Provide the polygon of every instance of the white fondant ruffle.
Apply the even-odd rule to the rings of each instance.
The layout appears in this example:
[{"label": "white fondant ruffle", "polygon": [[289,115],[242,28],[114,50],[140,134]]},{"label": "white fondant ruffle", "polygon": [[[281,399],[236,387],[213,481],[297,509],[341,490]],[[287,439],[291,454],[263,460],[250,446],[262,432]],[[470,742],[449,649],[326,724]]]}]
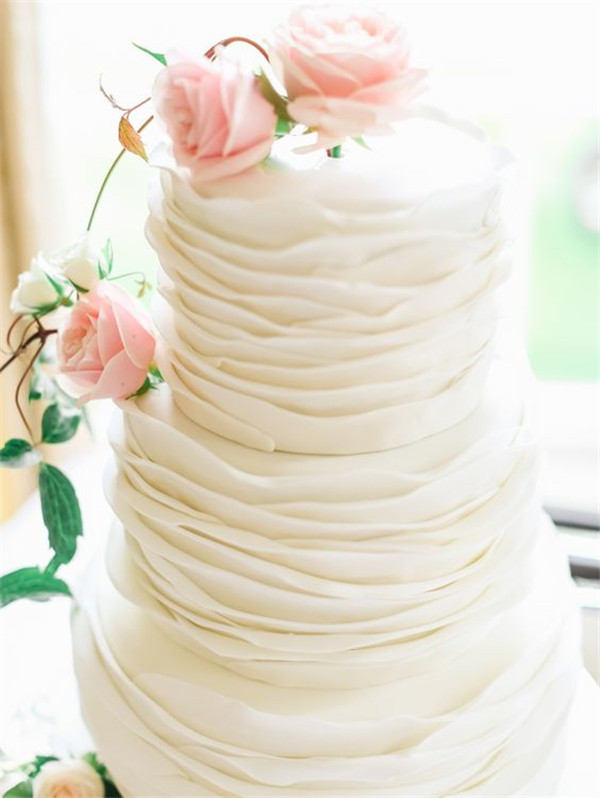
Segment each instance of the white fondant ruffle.
[{"label": "white fondant ruffle", "polygon": [[[389,684],[352,690],[275,687],[235,674],[177,645],[152,622],[147,612],[123,601],[109,583],[102,582],[95,609],[90,610],[93,636],[82,614],[76,621],[76,663],[83,690],[83,706],[101,753],[108,762],[122,760],[123,744],[133,759],[143,754],[143,777],[155,785],[153,795],[197,795],[426,796],[463,794],[512,795],[545,769],[548,754],[568,709],[573,682],[576,623],[571,616],[568,581],[549,528],[544,527],[526,597],[494,623],[476,645],[454,659],[431,658],[429,670]],[[135,775],[123,773],[123,785],[135,796]],[[556,763],[551,765],[545,786],[549,796]],[[187,782],[189,792],[176,793],[181,782]]]},{"label": "white fondant ruffle", "polygon": [[430,135],[447,158],[467,154],[478,162],[477,179],[457,184],[431,181],[430,191],[411,192],[412,167],[400,140],[388,163],[369,158],[370,173],[355,152],[340,166],[327,162],[309,173],[286,166],[223,182],[220,187],[193,187],[174,171],[165,170],[151,197],[148,236],[161,261],[160,294],[154,314],[165,345],[159,351],[159,364],[183,413],[206,429],[255,449],[321,454],[351,454],[395,448],[436,433],[461,421],[477,406],[487,374],[496,322],[492,293],[508,274],[507,237],[500,208],[509,159],[500,151],[457,132],[439,119],[412,130],[415,120],[403,123],[411,153],[419,152],[414,136]]}]

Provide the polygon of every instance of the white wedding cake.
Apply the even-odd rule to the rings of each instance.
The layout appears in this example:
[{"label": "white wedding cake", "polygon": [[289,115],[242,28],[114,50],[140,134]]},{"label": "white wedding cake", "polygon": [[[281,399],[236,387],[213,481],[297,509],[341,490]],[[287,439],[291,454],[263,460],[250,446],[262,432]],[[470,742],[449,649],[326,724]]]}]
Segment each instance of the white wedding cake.
[{"label": "white wedding cake", "polygon": [[220,180],[204,183],[169,161],[159,168],[151,193],[148,237],[160,260],[159,294],[152,313],[162,342],[158,362],[167,384],[125,403],[111,433],[117,461],[106,483],[118,521],[87,609],[74,618],[75,656],[84,713],[102,758],[125,796],[282,798],[551,795],[560,772],[564,725],[578,676],[578,622],[567,565],[536,494],[538,454],[526,365],[498,328],[497,291],[511,268],[503,189],[511,170],[510,156],[466,125],[431,109],[417,111],[369,150],[349,142],[341,158],[296,153],[293,137],[278,143],[267,163]]}]

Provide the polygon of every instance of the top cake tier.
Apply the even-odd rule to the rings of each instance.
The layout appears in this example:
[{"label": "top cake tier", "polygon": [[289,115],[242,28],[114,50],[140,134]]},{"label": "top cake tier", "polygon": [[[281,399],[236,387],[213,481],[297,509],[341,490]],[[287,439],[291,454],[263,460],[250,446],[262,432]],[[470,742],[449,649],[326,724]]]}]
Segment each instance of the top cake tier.
[{"label": "top cake tier", "polygon": [[198,183],[170,165],[163,167],[151,193],[148,236],[163,266],[155,317],[164,342],[159,364],[181,410],[201,426],[252,448],[316,454],[351,454],[384,450],[413,442],[454,425],[477,407],[489,365],[496,322],[493,293],[507,273],[507,236],[501,210],[502,188],[510,161],[505,151],[482,141],[466,123],[454,122],[436,111],[434,119],[411,119],[401,123],[396,136],[378,141],[373,152],[352,144],[341,159],[295,154],[288,138],[265,164],[243,174],[213,183]]}]

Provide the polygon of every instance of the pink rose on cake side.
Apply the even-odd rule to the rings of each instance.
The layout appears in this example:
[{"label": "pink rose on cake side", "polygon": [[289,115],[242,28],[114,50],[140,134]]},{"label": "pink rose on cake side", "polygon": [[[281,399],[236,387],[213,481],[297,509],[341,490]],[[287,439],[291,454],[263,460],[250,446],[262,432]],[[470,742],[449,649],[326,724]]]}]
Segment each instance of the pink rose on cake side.
[{"label": "pink rose on cake side", "polygon": [[274,67],[289,96],[288,112],[298,122],[318,131],[320,145],[330,147],[337,145],[346,137],[392,132],[390,123],[401,116],[406,105],[421,92],[426,71],[409,67],[409,51],[403,30],[384,15],[367,7],[359,11],[349,11],[342,6],[302,6],[293,12],[287,25],[276,28],[271,45]]},{"label": "pink rose on cake side", "polygon": [[153,101],[157,112],[163,121],[173,144],[174,156],[179,165],[189,167],[196,177],[204,181],[214,181],[242,172],[258,163],[268,155],[272,146],[277,118],[273,105],[263,97],[256,76],[221,54],[214,63],[205,57],[195,60],[180,60],[177,55],[168,55],[169,64],[159,74],[153,87]]},{"label": "pink rose on cake side", "polygon": [[92,399],[108,398],[119,399],[126,398],[137,391],[144,383],[155,352],[155,341],[150,320],[143,306],[123,289],[111,282],[101,281],[89,292],[81,296],[70,312],[58,335],[58,368],[62,383],[67,391],[78,397],[80,405]]}]

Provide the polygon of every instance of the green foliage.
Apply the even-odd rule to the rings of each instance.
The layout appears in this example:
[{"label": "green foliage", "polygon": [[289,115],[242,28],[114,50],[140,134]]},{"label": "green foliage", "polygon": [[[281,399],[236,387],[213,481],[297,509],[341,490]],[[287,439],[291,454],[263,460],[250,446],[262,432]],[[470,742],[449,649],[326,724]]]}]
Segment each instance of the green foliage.
[{"label": "green foliage", "polygon": [[353,137],[353,139],[357,144],[363,148],[369,150],[370,152],[372,148],[370,147],[362,136],[357,136]]},{"label": "green foliage", "polygon": [[120,792],[114,783],[110,778],[103,778],[104,794],[106,798],[123,798]]},{"label": "green foliage", "polygon": [[288,120],[280,118],[278,118],[276,124],[275,130],[275,134],[278,138],[288,134],[294,126],[294,124]]},{"label": "green foliage", "polygon": [[149,372],[144,382],[137,391],[130,395],[128,399],[141,396],[150,390],[156,390],[160,384],[164,382],[164,379],[160,371],[157,366],[151,365],[149,368]]},{"label": "green foliage", "polygon": [[48,400],[53,400],[57,393],[57,389],[56,384],[52,378],[39,366],[39,357],[34,366],[34,370],[30,382],[28,396],[29,402],[43,399]]},{"label": "green foliage", "polygon": [[167,64],[166,57],[160,53],[154,52],[140,45],[133,43],[133,46],[142,51],[146,53],[158,61],[164,66],[168,65]]},{"label": "green foliage", "polygon": [[99,774],[103,781],[105,798],[121,798],[121,794],[112,780],[110,775],[105,765],[100,762],[96,753],[94,752],[89,752],[81,758],[90,765]]},{"label": "green foliage", "polygon": [[108,772],[106,766],[99,760],[96,752],[87,752],[82,758],[85,762],[91,766],[103,779],[108,778]]},{"label": "green foliage", "polygon": [[32,451],[33,448],[30,443],[23,439],[14,438],[8,440],[0,451],[0,461],[10,460],[21,457],[24,453]]},{"label": "green foliage", "polygon": [[32,798],[33,794],[33,787],[32,783],[29,779],[19,783],[6,792],[4,794],[3,798]]},{"label": "green foliage", "polygon": [[4,607],[18,599],[25,598],[38,601],[44,601],[55,595],[71,596],[71,592],[67,584],[50,573],[42,571],[36,567],[26,567],[0,577],[0,607]]},{"label": "green foliage", "polygon": [[114,262],[114,254],[111,240],[108,238],[105,244],[101,251],[102,255],[103,263],[99,261],[98,268],[100,279],[104,279],[112,273]]},{"label": "green foliage", "polygon": [[54,444],[66,442],[71,439],[77,432],[82,416],[81,411],[75,407],[66,406],[55,402],[47,407],[42,418],[42,442]]},{"label": "green foliage", "polygon": [[42,767],[47,763],[51,761],[57,761],[59,757],[51,756],[37,755],[32,761],[21,767],[21,770],[25,773],[32,779],[38,775]]},{"label": "green foliage", "polygon": [[29,442],[23,439],[16,438],[8,439],[0,451],[0,466],[7,468],[17,468],[28,467],[37,464],[40,459],[40,455]]},{"label": "green foliage", "polygon": [[73,557],[76,551],[77,543],[77,537],[83,534],[82,518],[76,494],[70,481],[59,469],[46,463],[40,463],[39,485],[43,517],[48,533],[50,547],[55,553],[54,563],[67,564]]},{"label": "green foliage", "polygon": [[290,129],[294,126],[295,122],[289,114],[287,108],[288,103],[286,98],[279,94],[264,71],[260,69],[256,75],[261,92],[267,101],[272,104],[276,112],[278,119],[276,131],[277,135],[284,135],[281,133],[277,133],[277,129],[283,130],[283,125],[287,123]]}]

